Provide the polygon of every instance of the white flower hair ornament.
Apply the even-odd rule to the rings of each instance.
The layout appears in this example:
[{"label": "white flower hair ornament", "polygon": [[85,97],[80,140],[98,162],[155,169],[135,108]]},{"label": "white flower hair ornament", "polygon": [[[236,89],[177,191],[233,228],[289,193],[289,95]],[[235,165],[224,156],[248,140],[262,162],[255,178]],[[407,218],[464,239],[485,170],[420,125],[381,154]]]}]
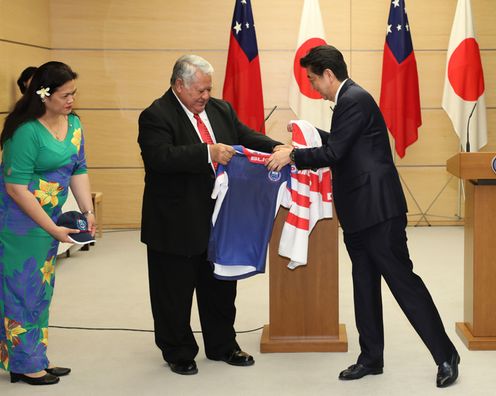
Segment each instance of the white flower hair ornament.
[{"label": "white flower hair ornament", "polygon": [[45,101],[45,98],[50,96],[50,87],[44,88],[45,87],[41,87],[40,90],[36,91],[36,94],[38,94],[43,102]]}]

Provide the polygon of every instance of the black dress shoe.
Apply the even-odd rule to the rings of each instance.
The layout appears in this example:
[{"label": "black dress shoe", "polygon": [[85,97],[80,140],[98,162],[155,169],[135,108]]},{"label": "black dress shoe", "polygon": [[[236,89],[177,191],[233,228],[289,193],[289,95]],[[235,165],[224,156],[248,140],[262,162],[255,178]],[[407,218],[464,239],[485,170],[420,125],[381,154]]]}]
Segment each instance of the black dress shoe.
[{"label": "black dress shoe", "polygon": [[11,372],[10,375],[11,383],[15,383],[21,381],[27,383],[31,385],[49,385],[58,383],[60,379],[58,377],[48,373],[41,377],[30,377],[26,375]]},{"label": "black dress shoe", "polygon": [[193,361],[187,361],[172,363],[168,363],[172,372],[179,374],[184,375],[193,375],[198,373],[198,369],[197,368],[196,363],[193,359]]},{"label": "black dress shoe", "polygon": [[339,380],[354,380],[359,379],[367,375],[375,375],[383,373],[383,367],[368,367],[361,364],[353,364],[339,374]]},{"label": "black dress shoe", "polygon": [[454,352],[449,361],[444,362],[438,366],[437,378],[436,379],[437,387],[443,388],[448,386],[454,383],[458,377],[458,365],[460,362],[460,357],[457,352]]},{"label": "black dress shoe", "polygon": [[231,365],[236,366],[250,366],[254,364],[255,362],[252,356],[245,352],[240,350],[235,350],[225,355],[223,359],[219,359]]},{"label": "black dress shoe", "polygon": [[44,370],[48,373],[58,377],[64,376],[68,375],[71,371],[71,369],[70,368],[58,367],[53,367],[51,368],[47,368]]}]

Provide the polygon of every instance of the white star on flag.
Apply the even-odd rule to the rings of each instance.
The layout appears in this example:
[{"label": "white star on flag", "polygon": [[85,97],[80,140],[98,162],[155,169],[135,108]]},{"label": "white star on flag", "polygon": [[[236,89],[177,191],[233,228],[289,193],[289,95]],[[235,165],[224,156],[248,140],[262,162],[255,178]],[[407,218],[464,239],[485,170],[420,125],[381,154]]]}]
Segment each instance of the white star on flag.
[{"label": "white star on flag", "polygon": [[397,25],[397,29],[399,32],[402,28],[400,24]]},{"label": "white star on flag", "polygon": [[398,7],[399,7],[399,0],[395,0],[393,1],[392,2],[392,3],[395,8]]},{"label": "white star on flag", "polygon": [[235,33],[238,34],[242,29],[241,25],[240,23],[236,21],[236,23],[233,29],[237,32]]},{"label": "white star on flag", "polygon": [[387,28],[387,34],[392,33],[392,26],[390,23]]}]

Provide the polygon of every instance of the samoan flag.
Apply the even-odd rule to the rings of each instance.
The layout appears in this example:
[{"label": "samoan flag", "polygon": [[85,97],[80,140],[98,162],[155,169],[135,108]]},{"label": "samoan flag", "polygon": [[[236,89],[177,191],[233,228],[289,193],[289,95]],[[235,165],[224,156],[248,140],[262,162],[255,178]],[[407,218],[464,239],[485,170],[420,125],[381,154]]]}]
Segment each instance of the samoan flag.
[{"label": "samoan flag", "polygon": [[417,66],[414,53],[410,29],[404,0],[392,0],[390,8],[385,45],[384,44],[382,79],[380,101],[380,107],[389,130],[395,140],[395,148],[400,158],[404,157],[406,148],[418,139],[418,128],[422,125],[421,117]]},{"label": "samoan flag", "polygon": [[232,22],[225,79],[223,90],[223,99],[231,103],[237,113],[240,120],[254,130],[264,133],[264,107],[259,58],[253,14],[250,0],[236,0]]}]

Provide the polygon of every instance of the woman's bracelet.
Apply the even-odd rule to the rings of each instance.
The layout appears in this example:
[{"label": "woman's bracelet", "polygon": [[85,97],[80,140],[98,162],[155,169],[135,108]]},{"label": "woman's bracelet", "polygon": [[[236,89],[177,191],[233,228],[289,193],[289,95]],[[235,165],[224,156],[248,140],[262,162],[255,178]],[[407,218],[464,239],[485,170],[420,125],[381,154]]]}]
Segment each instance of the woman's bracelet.
[{"label": "woman's bracelet", "polygon": [[89,210],[82,213],[82,214],[86,216],[92,214],[94,215],[94,212],[91,210]]}]

